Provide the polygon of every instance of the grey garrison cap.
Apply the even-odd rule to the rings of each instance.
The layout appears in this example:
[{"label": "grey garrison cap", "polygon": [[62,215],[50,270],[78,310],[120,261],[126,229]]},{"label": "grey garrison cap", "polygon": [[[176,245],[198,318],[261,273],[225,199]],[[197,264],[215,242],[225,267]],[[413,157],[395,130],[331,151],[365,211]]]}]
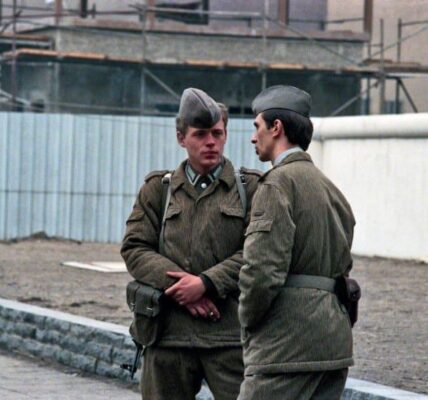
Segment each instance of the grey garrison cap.
[{"label": "grey garrison cap", "polygon": [[252,103],[252,109],[255,115],[267,110],[274,109],[281,109],[293,111],[305,117],[309,118],[312,103],[311,96],[306,92],[297,88],[292,86],[276,85],[265,89],[256,96]]},{"label": "grey garrison cap", "polygon": [[209,128],[216,124],[221,119],[221,110],[216,102],[202,90],[194,88],[188,88],[184,90],[181,99],[178,115],[186,125],[201,128]]}]

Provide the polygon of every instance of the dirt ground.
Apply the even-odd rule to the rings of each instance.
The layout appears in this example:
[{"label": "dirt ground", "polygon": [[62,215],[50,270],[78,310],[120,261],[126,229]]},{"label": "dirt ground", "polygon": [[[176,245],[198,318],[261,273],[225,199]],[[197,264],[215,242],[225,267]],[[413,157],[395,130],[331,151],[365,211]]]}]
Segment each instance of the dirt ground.
[{"label": "dirt ground", "polygon": [[[420,393],[428,393],[428,265],[412,261],[402,261],[391,259],[356,257],[352,274],[360,283],[363,293],[360,308],[360,318],[354,329],[354,349],[356,365],[350,370],[350,376]],[[0,243],[0,297],[123,325],[129,325],[131,317],[125,302],[125,287],[130,278],[127,273],[104,273],[60,266],[61,261],[121,261],[118,244],[83,243],[61,240],[33,239]]]}]

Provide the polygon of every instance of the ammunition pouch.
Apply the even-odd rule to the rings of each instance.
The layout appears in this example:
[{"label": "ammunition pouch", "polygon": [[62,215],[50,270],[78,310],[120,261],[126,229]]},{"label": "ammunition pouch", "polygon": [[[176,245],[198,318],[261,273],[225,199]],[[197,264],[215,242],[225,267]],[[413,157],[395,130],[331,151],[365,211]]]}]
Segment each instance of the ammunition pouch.
[{"label": "ammunition pouch", "polygon": [[361,289],[359,285],[356,280],[343,276],[336,278],[335,292],[338,297],[339,301],[343,304],[347,311],[349,316],[352,328],[358,319],[358,302],[361,297]]},{"label": "ammunition pouch", "polygon": [[134,318],[130,328],[130,334],[135,341],[145,347],[153,345],[159,339],[163,326],[164,318],[164,312],[162,311],[164,299],[164,295],[163,291],[154,288],[150,286],[134,280],[128,283],[126,290],[127,302],[129,308],[134,314]]}]

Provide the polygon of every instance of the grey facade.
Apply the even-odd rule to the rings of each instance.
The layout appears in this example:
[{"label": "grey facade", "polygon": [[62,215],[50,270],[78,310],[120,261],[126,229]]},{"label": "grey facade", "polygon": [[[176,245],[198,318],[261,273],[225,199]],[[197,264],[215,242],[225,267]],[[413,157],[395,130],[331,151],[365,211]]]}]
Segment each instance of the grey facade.
[{"label": "grey facade", "polygon": [[[289,7],[288,16],[292,25],[305,30],[318,29],[322,28],[322,24],[314,22],[298,22],[302,20],[322,21],[326,19],[328,7],[328,0],[288,0]],[[209,10],[213,11],[250,12],[261,12],[264,8],[264,0],[209,0],[208,3]],[[132,10],[131,6],[136,4],[136,1],[124,0],[87,0],[88,18],[91,18],[91,11],[95,9],[100,12]],[[22,9],[22,15],[26,16],[32,13],[31,7],[36,7],[53,12],[55,8],[54,0],[50,2],[43,0],[17,0],[18,9]],[[281,0],[269,0],[267,4],[267,13],[270,18],[282,18],[280,4]],[[158,6],[162,5],[167,7],[190,4],[193,0],[154,0],[154,5]],[[210,16],[205,23],[211,26],[230,26],[230,20],[214,16]],[[78,11],[82,0],[62,0],[62,6],[65,11],[70,10]],[[242,28],[249,25],[254,26],[260,25],[260,21],[242,19],[233,21],[234,25]],[[5,16],[11,15],[13,0],[3,0],[4,9],[2,14]],[[139,15],[117,15],[113,18],[118,19],[132,21],[139,21]],[[198,9],[202,9],[203,0],[200,0]],[[141,1],[137,3],[143,4],[145,2]]]},{"label": "grey facade", "polygon": [[[232,2],[220,0],[209,2],[211,11],[233,12],[233,20],[220,20],[217,13],[204,25],[185,24],[160,18],[148,19],[143,26],[136,15],[100,16],[96,18],[63,18],[55,25],[49,25],[24,31],[26,36],[44,38],[48,51],[38,49],[30,51],[23,45],[18,46],[16,74],[12,70],[13,52],[5,52],[1,78],[1,88],[9,93],[13,91],[12,83],[16,82],[16,96],[22,108],[33,111],[123,114],[174,114],[177,110],[180,95],[184,88],[194,86],[201,88],[228,106],[232,115],[249,116],[251,101],[263,87],[276,84],[289,84],[299,86],[311,93],[314,101],[313,116],[328,116],[348,100],[360,93],[362,75],[354,69],[363,59],[363,49],[367,36],[361,33],[326,31],[315,21],[324,21],[327,11],[327,0],[319,1],[315,6],[309,1],[289,1],[290,26],[312,30],[311,40],[280,25],[282,17],[278,13],[280,0],[268,1],[269,24],[264,26],[260,18],[264,12],[264,1]],[[360,114],[360,103],[356,101],[342,113]],[[250,23],[239,18],[236,13],[244,11],[252,15]],[[101,10],[109,5],[117,11],[119,2],[102,2]],[[77,5],[67,2],[71,8]],[[313,22],[298,22],[306,19]]]}]

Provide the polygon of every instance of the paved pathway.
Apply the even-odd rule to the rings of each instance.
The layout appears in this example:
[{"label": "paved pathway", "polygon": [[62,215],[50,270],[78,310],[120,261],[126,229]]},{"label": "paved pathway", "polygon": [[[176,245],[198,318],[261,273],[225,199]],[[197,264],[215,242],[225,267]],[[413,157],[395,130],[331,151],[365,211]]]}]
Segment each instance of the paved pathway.
[{"label": "paved pathway", "polygon": [[51,367],[46,364],[40,362],[32,359],[23,357],[0,350],[0,400],[24,400],[35,399],[52,400],[56,399],[67,400],[110,400],[138,400],[140,397],[138,393],[129,388],[127,388],[111,381],[105,381],[96,378],[79,376],[75,371],[70,369],[56,366]]},{"label": "paved pathway", "polygon": [[[31,399],[38,400],[119,400],[137,400],[141,397],[136,391],[112,380],[103,380],[99,378],[81,376],[74,370],[57,364],[52,366],[33,359],[4,351],[0,349],[0,400],[27,400]],[[366,399],[372,398],[374,399],[385,398],[397,400],[428,400],[428,396],[408,392],[364,381],[349,378],[347,384],[347,388],[361,391],[357,398]],[[208,398],[205,391],[201,399]]]}]

